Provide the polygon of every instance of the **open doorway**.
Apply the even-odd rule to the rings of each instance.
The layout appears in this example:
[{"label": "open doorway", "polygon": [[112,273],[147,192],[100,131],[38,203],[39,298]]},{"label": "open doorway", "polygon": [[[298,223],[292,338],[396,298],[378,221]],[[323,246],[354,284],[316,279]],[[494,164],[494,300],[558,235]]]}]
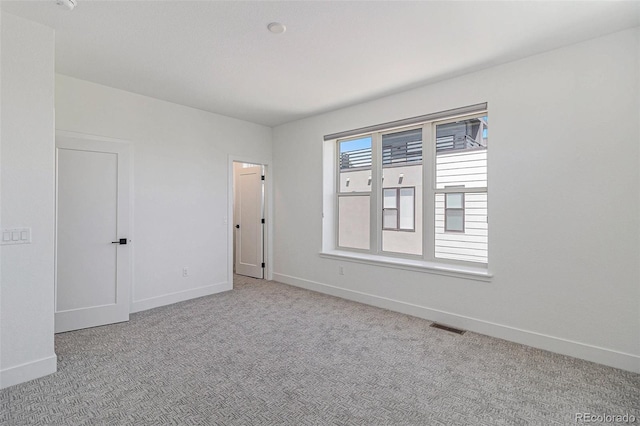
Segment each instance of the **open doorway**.
[{"label": "open doorway", "polygon": [[258,164],[234,161],[233,166],[233,213],[232,217],[233,231],[233,273],[260,279],[265,279],[265,178],[265,168],[264,164]]}]

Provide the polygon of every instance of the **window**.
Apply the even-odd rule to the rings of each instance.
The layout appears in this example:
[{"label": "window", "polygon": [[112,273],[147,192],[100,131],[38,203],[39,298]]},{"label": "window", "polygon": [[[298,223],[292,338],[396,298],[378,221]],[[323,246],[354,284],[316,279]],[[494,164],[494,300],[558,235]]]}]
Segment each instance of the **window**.
[{"label": "window", "polygon": [[383,188],[383,230],[408,231],[415,231],[415,187],[409,187],[407,188]]},{"label": "window", "polygon": [[377,255],[421,259],[425,261],[466,264],[471,265],[488,265],[488,203],[487,190],[488,117],[485,104],[372,127],[368,129],[325,138],[332,146],[334,166],[329,167],[336,171],[335,219],[328,223],[335,223],[336,241],[334,247]]},{"label": "window", "polygon": [[445,232],[464,232],[464,193],[448,193],[445,197]]}]

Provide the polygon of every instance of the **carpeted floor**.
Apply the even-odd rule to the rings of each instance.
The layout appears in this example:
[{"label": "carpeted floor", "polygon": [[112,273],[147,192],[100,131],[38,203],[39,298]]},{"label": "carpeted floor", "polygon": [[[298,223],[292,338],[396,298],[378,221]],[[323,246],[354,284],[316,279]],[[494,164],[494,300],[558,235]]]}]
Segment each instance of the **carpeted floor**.
[{"label": "carpeted floor", "polygon": [[428,425],[575,424],[575,413],[634,415],[640,424],[640,379],[639,375],[468,332],[462,336],[429,327],[428,321],[276,283],[236,277],[235,290],[131,315],[129,322],[56,335],[58,373],[0,391],[0,425]]}]

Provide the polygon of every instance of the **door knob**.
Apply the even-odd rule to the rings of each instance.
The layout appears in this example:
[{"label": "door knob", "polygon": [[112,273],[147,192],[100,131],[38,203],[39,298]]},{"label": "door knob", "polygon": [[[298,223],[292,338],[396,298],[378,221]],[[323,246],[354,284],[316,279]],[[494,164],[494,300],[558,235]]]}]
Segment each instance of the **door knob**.
[{"label": "door knob", "polygon": [[112,244],[116,244],[125,245],[127,244],[127,240],[126,238],[122,238],[117,241],[113,241]]},{"label": "door knob", "polygon": [[240,225],[238,224],[234,226],[236,227],[234,228],[239,229],[240,227]]}]

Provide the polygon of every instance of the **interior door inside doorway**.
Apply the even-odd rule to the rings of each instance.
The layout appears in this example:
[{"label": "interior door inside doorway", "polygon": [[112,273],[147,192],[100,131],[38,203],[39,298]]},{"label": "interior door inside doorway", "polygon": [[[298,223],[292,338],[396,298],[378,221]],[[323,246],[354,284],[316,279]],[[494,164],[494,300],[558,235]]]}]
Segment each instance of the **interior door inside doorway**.
[{"label": "interior door inside doorway", "polygon": [[264,278],[264,188],[265,178],[263,165],[234,162],[234,229],[234,265],[235,273],[260,279]]},{"label": "interior door inside doorway", "polygon": [[128,144],[118,142],[58,134],[56,138],[56,207],[56,270],[55,299],[55,333],[125,321],[129,319],[130,256],[129,231],[129,204],[130,154]]}]

